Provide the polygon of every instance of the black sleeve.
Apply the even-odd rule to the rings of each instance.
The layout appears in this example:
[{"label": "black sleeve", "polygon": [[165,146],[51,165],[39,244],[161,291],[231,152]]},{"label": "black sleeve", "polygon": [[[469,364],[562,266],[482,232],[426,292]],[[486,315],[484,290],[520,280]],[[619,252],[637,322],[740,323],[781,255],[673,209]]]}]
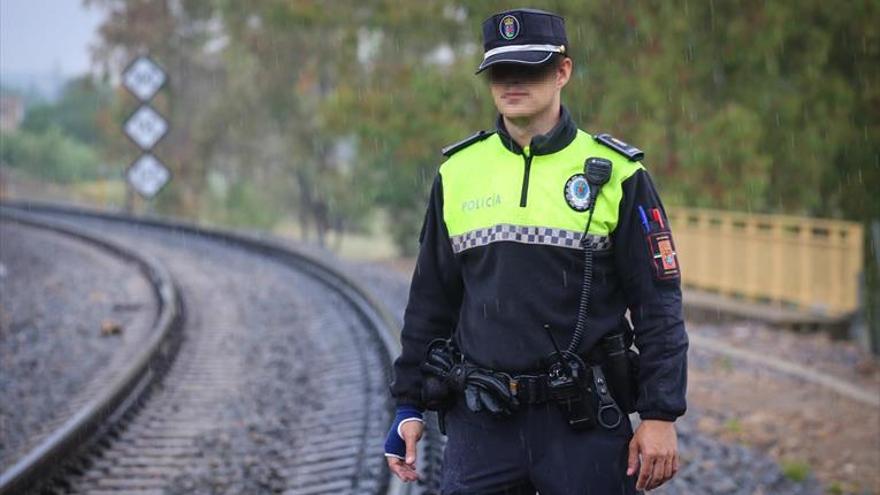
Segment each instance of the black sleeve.
[{"label": "black sleeve", "polygon": [[416,266],[413,275],[400,338],[402,347],[401,355],[395,360],[393,367],[394,378],[389,388],[398,405],[409,404],[424,409],[421,399],[421,372],[419,366],[424,358],[428,343],[433,339],[449,337],[457,325],[463,292],[460,266],[453,252],[443,217],[443,197],[441,176],[437,173],[432,188],[419,239],[420,245]]},{"label": "black sleeve", "polygon": [[[640,170],[623,182],[623,196],[620,207],[618,226],[612,234],[617,269],[620,274],[635,333],[635,344],[639,351],[639,390],[636,407],[642,419],[659,419],[672,421],[686,412],[687,353],[688,343],[682,312],[682,297],[680,283],[680,271],[671,232],[662,203],[647,171]],[[648,220],[649,232],[644,226],[639,208],[641,206]],[[658,209],[663,225],[652,218],[653,208]]]}]

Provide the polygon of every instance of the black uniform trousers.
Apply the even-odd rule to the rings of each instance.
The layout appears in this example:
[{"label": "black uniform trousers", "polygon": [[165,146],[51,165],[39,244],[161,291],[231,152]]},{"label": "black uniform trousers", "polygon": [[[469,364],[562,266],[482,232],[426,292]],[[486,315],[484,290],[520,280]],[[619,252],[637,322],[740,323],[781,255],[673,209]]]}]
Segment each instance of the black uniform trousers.
[{"label": "black uniform trousers", "polygon": [[496,418],[485,412],[475,413],[469,410],[461,397],[446,415],[447,443],[444,458],[442,495],[502,495],[534,495],[536,491],[543,495],[624,495],[637,494],[635,487],[637,475],[626,477],[629,440],[633,437],[633,428],[627,416],[615,430],[607,430],[601,427],[585,431],[576,431],[569,427],[557,405],[552,402],[522,406],[510,417]]}]

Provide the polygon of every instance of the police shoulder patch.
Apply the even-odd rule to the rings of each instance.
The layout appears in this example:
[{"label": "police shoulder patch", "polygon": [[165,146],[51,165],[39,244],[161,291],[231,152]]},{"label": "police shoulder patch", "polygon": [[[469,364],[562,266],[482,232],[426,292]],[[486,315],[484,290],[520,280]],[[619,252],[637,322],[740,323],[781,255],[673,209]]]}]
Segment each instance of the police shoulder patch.
[{"label": "police shoulder patch", "polygon": [[643,160],[645,155],[643,151],[606,133],[601,133],[594,136],[594,140],[601,144],[610,148],[627,157],[628,161],[639,161]]},{"label": "police shoulder patch", "polygon": [[442,148],[441,152],[443,156],[449,157],[461,150],[475,143],[483,140],[494,134],[495,131],[482,130],[462,140]]},{"label": "police shoulder patch", "polygon": [[667,230],[655,233],[651,233],[647,237],[649,252],[654,268],[654,277],[660,280],[672,279],[680,277],[680,269],[677,257],[677,253],[671,233]]}]

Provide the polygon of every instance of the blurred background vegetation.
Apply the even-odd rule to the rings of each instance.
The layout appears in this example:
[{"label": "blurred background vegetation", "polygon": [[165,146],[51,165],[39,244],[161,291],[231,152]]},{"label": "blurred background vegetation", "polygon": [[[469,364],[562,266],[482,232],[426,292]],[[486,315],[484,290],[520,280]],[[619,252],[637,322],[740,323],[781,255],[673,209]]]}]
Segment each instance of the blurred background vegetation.
[{"label": "blurred background vegetation", "polygon": [[[228,0],[84,0],[85,5],[105,12],[93,73],[69,81],[57,101],[28,100],[25,118],[18,129],[3,132],[1,160],[16,173],[64,184],[116,183],[104,189],[107,202],[121,202],[122,172],[137,154],[119,128],[138,104],[118,83],[120,71],[138,54],[149,53],[168,73],[171,81],[152,104],[171,121],[171,130],[155,152],[172,170],[174,180],[154,199],[156,212],[239,226],[271,229],[286,222],[319,243],[334,246],[341,233],[365,232],[381,222],[399,253],[413,254],[431,180],[441,162],[440,147],[493,124],[494,111],[485,81],[472,74],[481,56],[480,23],[490,14],[522,2],[267,0],[247,3]],[[590,2],[534,1],[529,5],[557,12],[565,16],[576,73],[562,96],[580,126],[589,132],[608,131],[641,147],[667,204],[851,219],[866,222],[880,217],[880,39],[880,3],[871,0],[836,3],[808,0],[797,2],[734,1],[724,2],[599,0]]]}]

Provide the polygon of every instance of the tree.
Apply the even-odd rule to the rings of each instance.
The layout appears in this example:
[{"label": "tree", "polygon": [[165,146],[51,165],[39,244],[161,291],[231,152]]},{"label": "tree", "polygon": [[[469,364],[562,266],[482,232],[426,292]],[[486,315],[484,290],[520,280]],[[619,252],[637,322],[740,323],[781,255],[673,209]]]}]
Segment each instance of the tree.
[{"label": "tree", "polygon": [[[215,4],[210,0],[84,0],[84,4],[102,9],[108,13],[106,19],[99,29],[102,42],[93,55],[105,74],[120,74],[125,66],[137,55],[150,54],[169,74],[168,90],[152,102],[169,121],[171,130],[157,147],[157,153],[170,168],[174,176],[174,186],[165,188],[157,198],[161,210],[180,215],[191,215],[197,212],[206,180],[207,162],[200,133],[205,127],[203,108],[221,95],[211,91],[223,70],[209,48],[219,35],[216,25],[211,22]],[[126,107],[127,112],[132,112],[136,104],[131,97]],[[124,114],[118,114],[115,119],[121,124]],[[132,148],[132,158],[136,155]]]},{"label": "tree", "polygon": [[[392,233],[399,248],[412,254],[429,185],[441,161],[439,148],[492,124],[494,109],[482,78],[472,74],[482,52],[480,21],[503,7],[479,3],[435,0],[415,3],[397,0],[319,2],[304,0],[270,0],[246,5],[228,0],[86,0],[110,11],[98,59],[120,63],[147,49],[171,72],[172,88],[158,103],[171,116],[172,132],[158,150],[174,169],[176,183],[161,200],[176,212],[197,211],[212,173],[252,183],[282,210],[295,211],[322,244],[330,231],[359,227],[371,211],[384,208],[393,216]],[[583,129],[613,133],[647,150],[646,164],[670,204],[864,219],[880,215],[880,201],[866,185],[878,179],[878,66],[877,2],[834,5],[813,0],[792,4],[747,0],[735,2],[671,2],[602,0],[585,4],[552,0],[537,0],[532,4],[564,15],[576,71],[564,94],[565,103]]]},{"label": "tree", "polygon": [[107,111],[112,104],[113,92],[111,87],[105,82],[88,75],[84,75],[73,79],[66,84],[58,101],[51,103],[42,102],[28,107],[21,129],[29,132],[42,134],[48,131],[51,126],[56,126],[69,136],[87,145],[99,145],[102,140],[99,123],[102,113]]}]

